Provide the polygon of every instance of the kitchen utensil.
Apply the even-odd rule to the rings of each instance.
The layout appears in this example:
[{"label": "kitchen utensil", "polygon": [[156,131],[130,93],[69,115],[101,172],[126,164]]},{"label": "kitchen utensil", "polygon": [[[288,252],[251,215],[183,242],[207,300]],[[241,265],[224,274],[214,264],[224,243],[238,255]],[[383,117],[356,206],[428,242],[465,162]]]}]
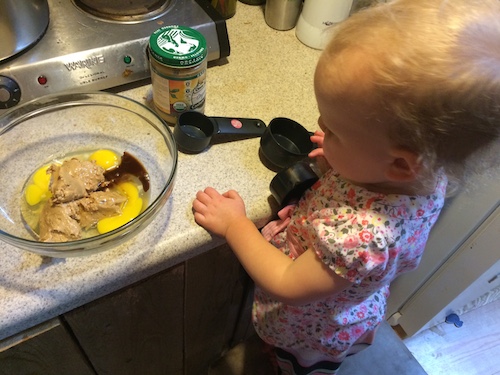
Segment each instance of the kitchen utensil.
[{"label": "kitchen utensil", "polygon": [[217,143],[262,136],[266,129],[266,125],[262,120],[250,118],[209,117],[198,112],[193,111],[189,111],[181,114],[174,129],[174,137],[178,145],[180,150],[186,153],[198,153],[204,150],[211,143]]},{"label": "kitchen utensil", "polygon": [[272,120],[261,138],[260,145],[260,150],[266,162],[272,167],[276,167],[280,169],[286,168],[299,161],[307,157],[309,153],[314,149],[315,145],[310,139],[311,133],[305,129],[302,125],[293,120],[283,117],[279,117]]},{"label": "kitchen utensil", "polygon": [[271,27],[277,30],[288,30],[295,27],[302,5],[302,0],[267,0],[265,6],[265,22]]},{"label": "kitchen utensil", "polygon": [[273,196],[281,207],[285,206],[291,203],[298,201],[305,191],[313,185],[319,178],[319,176],[314,167],[314,161],[308,158],[302,160],[283,170],[277,173],[270,183],[270,190]]},{"label": "kitchen utensil", "polygon": [[[177,149],[173,136],[168,127],[154,112],[136,101],[110,93],[96,92],[92,93],[71,93],[46,96],[26,103],[0,116],[0,197],[0,239],[7,243],[25,250],[52,257],[70,257],[92,254],[109,249],[133,237],[149,224],[166,203],[172,191],[177,165]],[[26,224],[25,216],[20,212],[24,202],[23,188],[34,172],[60,158],[66,159],[68,155],[92,152],[99,149],[109,149],[120,153],[127,152],[134,156],[145,168],[149,176],[149,187],[146,200],[148,204],[138,216],[115,230],[83,239],[67,242],[40,242]]]},{"label": "kitchen utensil", "polygon": [[351,11],[353,0],[305,0],[303,9],[298,19],[295,31],[298,39],[307,46],[317,49],[323,49],[326,45],[332,34],[332,26],[346,19],[349,15]]},{"label": "kitchen utensil", "polygon": [[0,40],[0,61],[11,57],[21,52],[38,41],[44,33],[49,23],[49,10],[47,0],[25,0],[21,1],[13,0],[2,0],[0,3],[0,22],[2,33]]}]

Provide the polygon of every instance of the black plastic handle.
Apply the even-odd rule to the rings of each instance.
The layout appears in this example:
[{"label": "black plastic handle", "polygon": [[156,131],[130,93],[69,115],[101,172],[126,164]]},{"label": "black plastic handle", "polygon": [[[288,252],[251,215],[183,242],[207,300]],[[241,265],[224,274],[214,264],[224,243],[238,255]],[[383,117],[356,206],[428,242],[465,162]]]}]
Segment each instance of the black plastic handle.
[{"label": "black plastic handle", "polygon": [[266,125],[261,119],[244,118],[216,117],[209,117],[215,124],[217,134],[245,135],[250,136],[254,136],[258,137],[263,135],[266,129]]},{"label": "black plastic handle", "polygon": [[174,129],[174,137],[181,151],[188,153],[197,153],[203,151],[210,143],[214,144],[262,136],[267,128],[265,123],[261,120],[257,119],[244,118],[210,117],[198,112],[192,111],[188,111],[181,114],[178,119]]}]

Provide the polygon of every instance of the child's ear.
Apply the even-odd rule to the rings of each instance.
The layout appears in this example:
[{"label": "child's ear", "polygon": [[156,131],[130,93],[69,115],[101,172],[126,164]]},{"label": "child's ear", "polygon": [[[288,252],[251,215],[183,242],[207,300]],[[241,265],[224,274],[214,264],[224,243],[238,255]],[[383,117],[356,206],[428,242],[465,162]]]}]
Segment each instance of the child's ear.
[{"label": "child's ear", "polygon": [[393,159],[386,172],[386,176],[390,181],[399,182],[410,182],[416,180],[420,173],[422,168],[422,160],[420,156],[414,152],[399,148],[394,150],[390,153]]}]

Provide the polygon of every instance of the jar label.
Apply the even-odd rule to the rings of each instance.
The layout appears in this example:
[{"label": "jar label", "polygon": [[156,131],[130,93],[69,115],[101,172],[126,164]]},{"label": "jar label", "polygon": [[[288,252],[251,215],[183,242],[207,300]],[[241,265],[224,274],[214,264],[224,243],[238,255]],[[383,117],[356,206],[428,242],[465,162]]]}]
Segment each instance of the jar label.
[{"label": "jar label", "polygon": [[196,110],[202,112],[205,104],[206,88],[206,69],[193,76],[180,78],[180,77],[165,76],[152,67],[151,72],[153,95],[153,99],[155,106],[163,112],[177,117],[181,113],[188,110]]}]

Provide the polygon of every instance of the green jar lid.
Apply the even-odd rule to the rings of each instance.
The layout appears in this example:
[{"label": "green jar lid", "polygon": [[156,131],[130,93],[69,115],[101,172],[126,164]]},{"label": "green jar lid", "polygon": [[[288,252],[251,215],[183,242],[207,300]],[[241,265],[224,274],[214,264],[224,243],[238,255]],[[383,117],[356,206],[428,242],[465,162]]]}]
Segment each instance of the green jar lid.
[{"label": "green jar lid", "polygon": [[175,25],[162,27],[151,34],[149,41],[149,46],[150,52],[153,58],[162,64],[173,67],[187,68],[197,65],[205,59],[207,55],[207,50],[206,41],[203,35],[198,31],[188,27]]}]

